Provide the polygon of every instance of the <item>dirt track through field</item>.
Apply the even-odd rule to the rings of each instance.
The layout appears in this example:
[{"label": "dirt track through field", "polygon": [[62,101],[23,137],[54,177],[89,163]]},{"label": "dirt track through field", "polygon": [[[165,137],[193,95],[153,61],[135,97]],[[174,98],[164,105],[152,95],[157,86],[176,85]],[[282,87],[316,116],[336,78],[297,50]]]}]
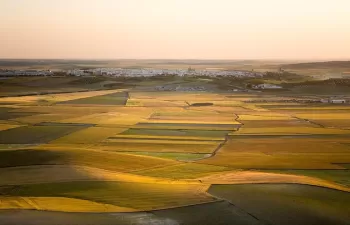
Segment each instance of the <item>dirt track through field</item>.
[{"label": "dirt track through field", "polygon": [[[228,133],[226,136],[225,134],[225,139],[222,143],[221,142],[218,146],[208,157],[206,157],[196,160],[192,160],[195,161],[199,161],[205,159],[211,158],[216,156],[216,155],[221,149],[230,139],[230,135]],[[235,121],[241,123],[241,126],[237,126],[237,130],[234,132],[238,132],[239,130],[244,124],[237,120],[239,120],[239,115],[237,114],[233,114],[236,116]]]}]

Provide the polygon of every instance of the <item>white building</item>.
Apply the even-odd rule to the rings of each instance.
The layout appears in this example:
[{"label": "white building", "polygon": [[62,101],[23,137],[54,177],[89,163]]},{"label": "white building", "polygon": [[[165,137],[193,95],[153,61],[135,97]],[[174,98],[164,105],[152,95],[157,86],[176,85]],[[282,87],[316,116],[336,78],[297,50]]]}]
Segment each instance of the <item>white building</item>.
[{"label": "white building", "polygon": [[277,85],[269,84],[261,84],[253,86],[253,89],[281,89],[282,87]]},{"label": "white building", "polygon": [[331,99],[329,102],[333,104],[345,104],[346,102],[346,100],[344,99]]},{"label": "white building", "polygon": [[323,103],[339,104],[345,104],[347,101],[345,99],[335,98],[330,98],[328,99],[321,99],[320,102]]}]

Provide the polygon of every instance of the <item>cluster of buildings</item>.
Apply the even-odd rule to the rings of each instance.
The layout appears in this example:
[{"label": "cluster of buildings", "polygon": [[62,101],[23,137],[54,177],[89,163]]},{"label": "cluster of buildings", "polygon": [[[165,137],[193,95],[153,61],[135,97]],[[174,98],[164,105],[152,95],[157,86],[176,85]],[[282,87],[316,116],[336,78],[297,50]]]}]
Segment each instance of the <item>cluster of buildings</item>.
[{"label": "cluster of buildings", "polygon": [[0,76],[6,77],[19,76],[49,76],[53,75],[53,72],[49,70],[14,70],[0,69]]},{"label": "cluster of buildings", "polygon": [[207,76],[211,77],[220,76],[255,77],[264,75],[263,74],[249,71],[223,70],[195,70],[190,68],[188,69],[156,69],[146,68],[134,69],[112,68],[100,68],[96,69],[92,69],[84,70],[78,69],[66,71],[68,75],[81,76],[97,75],[106,76],[126,76],[133,77],[152,76],[165,75],[186,76]]},{"label": "cluster of buildings", "polygon": [[[167,75],[178,76],[206,76],[210,77],[223,76],[248,77],[260,77],[264,74],[250,71],[226,70],[211,70],[213,69],[206,70],[182,69],[162,69],[140,68],[127,69],[121,68],[97,68],[95,69],[75,69],[66,71],[66,75],[77,76],[101,76],[124,77],[143,77],[158,76],[162,75],[167,76]],[[14,70],[0,69],[0,76],[52,76],[53,72],[49,70]]]},{"label": "cluster of buildings", "polygon": [[342,78],[349,79],[350,79],[350,72],[343,72],[342,74]]},{"label": "cluster of buildings", "polygon": [[320,102],[323,103],[339,104],[346,104],[347,102],[347,100],[342,98],[328,98],[326,99],[321,99]]},{"label": "cluster of buildings", "polygon": [[160,91],[179,91],[184,92],[201,91],[205,91],[206,89],[205,87],[199,86],[190,87],[182,86],[178,85],[180,86],[173,87],[175,86],[159,86],[155,87],[155,90]]},{"label": "cluster of buildings", "polygon": [[252,89],[282,89],[283,87],[276,85],[272,84],[268,84],[264,83],[266,84],[262,84],[254,85],[253,84]]}]

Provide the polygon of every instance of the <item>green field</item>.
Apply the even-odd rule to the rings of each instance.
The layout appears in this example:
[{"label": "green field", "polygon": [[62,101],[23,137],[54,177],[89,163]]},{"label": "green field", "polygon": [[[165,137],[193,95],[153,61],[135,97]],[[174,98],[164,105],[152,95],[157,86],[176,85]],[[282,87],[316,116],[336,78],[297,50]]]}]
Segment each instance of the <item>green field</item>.
[{"label": "green field", "polygon": [[93,97],[83,98],[75,100],[61,102],[60,104],[75,104],[80,105],[78,104],[95,105],[125,105],[127,101],[128,97],[128,93],[124,92],[119,92],[121,93],[116,93],[98,96]]},{"label": "green field", "polygon": [[41,126],[38,125],[34,126],[25,126],[7,130],[0,131],[0,144],[28,144],[45,143],[58,138],[80,130],[86,128],[83,126],[75,126],[63,125]]}]

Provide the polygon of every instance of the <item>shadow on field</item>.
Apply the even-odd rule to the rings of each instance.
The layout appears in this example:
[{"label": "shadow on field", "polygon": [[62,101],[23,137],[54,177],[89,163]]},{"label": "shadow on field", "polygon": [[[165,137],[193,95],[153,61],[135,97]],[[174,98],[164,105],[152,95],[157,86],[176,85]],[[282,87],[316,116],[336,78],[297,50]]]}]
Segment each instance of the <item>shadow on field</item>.
[{"label": "shadow on field", "polygon": [[82,214],[76,213],[69,213],[34,211],[30,211],[26,210],[18,211],[13,210],[0,212],[0,225],[4,224],[9,225],[21,224],[24,225],[57,225],[65,224],[84,225],[96,224],[103,225],[201,225],[226,225],[230,224],[241,225],[264,225],[261,222],[246,213],[226,202],[222,201],[223,202],[218,202],[185,207],[164,210],[135,213],[108,213],[96,214],[86,213]]},{"label": "shadow on field", "polygon": [[46,143],[61,137],[88,127],[88,125],[82,124],[73,125],[71,124],[58,124],[58,123],[50,125],[43,123],[38,125],[18,127],[16,128],[0,131],[0,144],[29,144]]},{"label": "shadow on field", "polygon": [[36,165],[47,165],[54,164],[54,162],[64,159],[64,155],[58,152],[42,150],[14,150],[12,151],[0,151],[0,168],[11,167],[27,166]]},{"label": "shadow on field", "polygon": [[55,197],[64,196],[64,193],[74,190],[76,192],[83,192],[106,189],[108,187],[106,182],[92,182],[93,185],[84,185],[87,183],[81,182],[74,183],[74,181],[83,181],[97,179],[82,167],[78,167],[70,163],[74,156],[69,155],[62,151],[36,150],[14,150],[12,151],[0,151],[0,196],[43,197]]},{"label": "shadow on field", "polygon": [[233,205],[238,207],[256,218],[264,224],[283,225],[350,225],[350,193],[326,188],[306,185],[294,184],[241,184],[239,185],[212,185],[209,191],[210,194],[228,201]]}]

